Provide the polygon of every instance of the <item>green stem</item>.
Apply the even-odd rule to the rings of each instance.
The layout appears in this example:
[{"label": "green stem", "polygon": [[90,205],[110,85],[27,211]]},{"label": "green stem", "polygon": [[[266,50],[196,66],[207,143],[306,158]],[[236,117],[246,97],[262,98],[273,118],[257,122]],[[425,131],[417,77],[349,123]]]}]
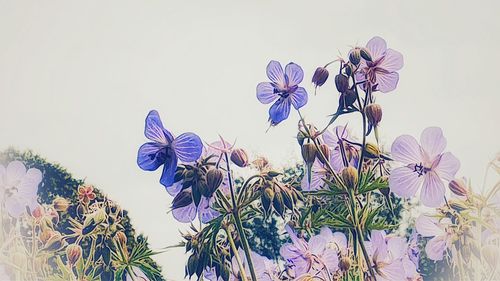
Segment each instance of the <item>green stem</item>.
[{"label": "green stem", "polygon": [[243,280],[247,280],[245,269],[242,263],[241,258],[239,255],[238,250],[233,239],[230,231],[226,228],[225,229],[225,230],[227,234],[230,245],[234,253],[235,258],[237,262],[240,272],[240,274]]}]

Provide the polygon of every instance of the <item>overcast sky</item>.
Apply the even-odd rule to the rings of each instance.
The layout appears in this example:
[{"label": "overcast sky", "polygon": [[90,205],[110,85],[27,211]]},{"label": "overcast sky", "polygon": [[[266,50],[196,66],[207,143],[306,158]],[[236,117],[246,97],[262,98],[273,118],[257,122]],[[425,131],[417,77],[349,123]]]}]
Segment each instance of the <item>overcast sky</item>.
[{"label": "overcast sky", "polygon": [[[181,1],[10,1],[0,0],[0,150],[12,145],[20,149],[31,149],[52,161],[60,163],[76,176],[96,185],[129,211],[136,229],[149,237],[154,249],[180,242],[177,228],[186,229],[186,225],[177,224],[167,212],[171,199],[158,182],[160,172],[145,173],[136,166],[136,150],[145,140],[143,133],[144,119],[149,110],[158,109],[164,124],[176,134],[188,131],[197,132],[205,141],[213,141],[219,133],[255,154],[267,155],[276,166],[296,161],[299,151],[294,138],[298,117],[292,112],[290,119],[266,133],[268,106],[260,104],[255,97],[256,83],[266,80],[265,68],[269,60],[294,61],[303,67],[310,100],[304,111],[306,119],[323,126],[327,120],[326,116],[335,110],[338,96],[331,81],[315,97],[309,81],[315,68],[347,52],[352,45],[363,45],[375,34],[385,38],[390,48],[403,52],[405,63],[397,90],[387,94],[375,94],[385,113],[380,133],[387,148],[397,135],[410,134],[418,137],[427,126],[441,126],[448,141],[448,147],[463,163],[458,175],[470,177],[473,183],[481,185],[487,162],[499,151],[498,79],[500,28],[498,1]],[[184,271],[182,249],[157,256],[167,278],[181,281]],[[348,124],[359,137],[359,120],[353,119]]]}]

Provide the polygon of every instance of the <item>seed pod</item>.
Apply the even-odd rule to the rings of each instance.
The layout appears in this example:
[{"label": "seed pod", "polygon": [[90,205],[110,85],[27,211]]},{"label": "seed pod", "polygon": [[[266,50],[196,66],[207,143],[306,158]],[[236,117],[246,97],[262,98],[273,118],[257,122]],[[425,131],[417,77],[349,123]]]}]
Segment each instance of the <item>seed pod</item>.
[{"label": "seed pod", "polygon": [[365,112],[368,122],[373,126],[377,126],[380,122],[382,118],[382,110],[380,105],[376,104],[370,104],[365,108]]},{"label": "seed pod", "polygon": [[377,145],[371,143],[367,143],[364,150],[366,158],[379,158],[380,156],[380,152],[377,146]]},{"label": "seed pod", "polygon": [[369,52],[366,48],[360,48],[360,56],[367,61],[372,61],[372,58]]},{"label": "seed pod", "polygon": [[248,166],[249,162],[247,154],[244,149],[239,148],[232,150],[230,158],[233,163],[240,167],[244,167]]},{"label": "seed pod", "polygon": [[173,200],[172,205],[172,209],[175,209],[184,207],[190,205],[193,201],[191,193],[189,190],[184,190],[177,194],[176,196]]},{"label": "seed pod", "polygon": [[331,150],[328,145],[327,145],[323,143],[319,147],[321,152],[325,158],[326,159],[321,159],[323,164],[326,164],[323,160],[329,161],[330,157]]},{"label": "seed pod", "polygon": [[349,81],[348,77],[342,74],[339,74],[335,76],[335,84],[337,89],[340,93],[344,93],[348,90],[349,86]]},{"label": "seed pod", "polygon": [[449,189],[455,194],[459,196],[467,196],[469,191],[465,183],[462,179],[453,179],[449,184]]},{"label": "seed pod", "polygon": [[62,197],[58,197],[53,200],[53,205],[55,210],[59,212],[66,212],[70,205],[70,202],[66,199]]},{"label": "seed pod", "polygon": [[55,233],[54,231],[49,229],[44,229],[40,234],[39,238],[41,242],[45,244]]},{"label": "seed pod", "polygon": [[390,188],[386,187],[382,187],[384,188],[380,188],[379,190],[384,196],[388,197],[390,193]]},{"label": "seed pod", "polygon": [[360,50],[359,48],[355,48],[350,52],[349,57],[349,61],[354,65],[358,65],[360,63],[361,57]]},{"label": "seed pod", "polygon": [[71,266],[75,265],[82,256],[82,248],[78,245],[74,244],[70,244],[66,249],[66,254],[69,265]]},{"label": "seed pod", "polygon": [[312,78],[312,82],[315,86],[316,87],[321,87],[325,83],[329,76],[329,73],[327,69],[323,67],[318,67],[315,71]]},{"label": "seed pod", "polygon": [[317,153],[315,145],[312,143],[305,143],[304,145],[303,143],[301,150],[302,156],[304,160],[307,164],[312,164],[314,161],[316,157],[316,153]]},{"label": "seed pod", "polygon": [[347,188],[351,188],[352,189],[356,187],[358,180],[358,172],[354,167],[350,166],[345,168],[344,168],[341,173],[341,176],[343,181]]},{"label": "seed pod", "polygon": [[206,182],[207,188],[209,193],[207,197],[210,197],[218,188],[222,183],[223,179],[223,173],[219,169],[211,168],[213,169],[209,169],[206,175]]},{"label": "seed pod", "polygon": [[186,269],[189,276],[190,277],[195,274],[197,266],[198,261],[196,256],[197,255],[193,254],[188,258],[187,267]]}]

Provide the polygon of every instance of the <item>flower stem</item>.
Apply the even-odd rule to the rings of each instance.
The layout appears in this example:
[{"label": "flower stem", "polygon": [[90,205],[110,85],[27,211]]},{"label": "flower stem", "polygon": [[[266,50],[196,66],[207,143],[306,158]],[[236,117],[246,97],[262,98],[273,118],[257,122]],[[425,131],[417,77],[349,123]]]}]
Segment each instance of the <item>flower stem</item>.
[{"label": "flower stem", "polygon": [[246,276],[245,268],[244,268],[236,246],[233,238],[232,237],[231,232],[226,226],[225,230],[227,234],[230,245],[234,253],[235,258],[237,262],[240,272],[240,274],[243,280],[248,280]]}]

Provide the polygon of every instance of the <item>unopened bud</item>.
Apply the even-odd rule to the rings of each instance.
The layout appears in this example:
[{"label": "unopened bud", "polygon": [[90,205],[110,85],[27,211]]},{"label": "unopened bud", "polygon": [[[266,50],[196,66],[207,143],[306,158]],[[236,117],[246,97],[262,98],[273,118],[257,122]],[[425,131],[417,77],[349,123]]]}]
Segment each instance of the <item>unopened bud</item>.
[{"label": "unopened bud", "polygon": [[261,200],[263,208],[266,213],[270,211],[270,208],[272,203],[274,199],[275,193],[272,189],[272,188],[267,187],[269,188],[265,188],[262,194],[262,196]]},{"label": "unopened bud", "polygon": [[357,65],[360,63],[361,58],[360,49],[358,48],[352,49],[349,55],[349,60],[352,64]]},{"label": "unopened bud", "polygon": [[115,239],[122,245],[126,245],[127,243],[127,238],[126,234],[122,231],[118,231],[115,235]]},{"label": "unopened bud", "polygon": [[370,125],[376,126],[379,124],[382,118],[382,109],[380,105],[376,104],[369,104],[365,109],[365,113],[368,121]]},{"label": "unopened bud", "polygon": [[324,157],[324,159],[321,158],[320,160],[325,164],[327,164],[323,162],[328,162],[330,158],[330,154],[331,150],[329,146],[323,143],[319,147],[321,152]]},{"label": "unopened bud", "polygon": [[55,232],[49,229],[44,229],[40,234],[39,238],[41,242],[45,244],[50,238],[51,237],[55,234]]},{"label": "unopened bud", "polygon": [[219,169],[211,168],[213,169],[209,169],[206,175],[206,182],[209,193],[209,195],[212,195],[222,183],[223,179],[223,173]]},{"label": "unopened bud", "polygon": [[82,248],[78,245],[74,244],[70,244],[66,249],[66,254],[69,265],[72,266],[76,264],[82,256]]},{"label": "unopened bud", "polygon": [[341,176],[343,181],[347,188],[355,188],[357,184],[358,180],[358,172],[354,167],[350,166],[345,168],[344,168],[341,173]]},{"label": "unopened bud", "polygon": [[58,197],[53,200],[53,205],[55,210],[59,212],[66,212],[68,209],[70,205],[70,202],[66,199],[62,197]]},{"label": "unopened bud", "polygon": [[459,196],[467,196],[468,194],[468,189],[465,183],[462,179],[453,179],[449,184],[449,189],[455,194]]},{"label": "unopened bud", "polygon": [[176,209],[188,206],[189,205],[193,202],[191,191],[187,190],[183,190],[177,194],[173,200],[172,205],[172,209]]},{"label": "unopened bud", "polygon": [[339,74],[335,76],[335,84],[337,89],[340,93],[344,93],[348,90],[349,86],[349,81],[348,77],[342,74]]},{"label": "unopened bud", "polygon": [[369,52],[366,48],[360,48],[360,56],[367,61],[372,61],[372,58]]},{"label": "unopened bud", "polygon": [[305,143],[304,145],[303,143],[301,150],[302,156],[304,160],[307,164],[309,164],[313,163],[316,157],[316,155],[317,151],[315,145],[312,143]]},{"label": "unopened bud", "polygon": [[354,68],[352,64],[351,63],[347,63],[345,64],[344,65],[344,70],[345,74],[349,77],[351,76],[353,72],[353,68]]},{"label": "unopened bud", "polygon": [[380,156],[380,150],[379,150],[377,145],[370,143],[366,143],[364,151],[365,151],[365,156],[368,158],[379,158]]},{"label": "unopened bud", "polygon": [[239,148],[232,150],[230,158],[233,163],[240,167],[244,167],[248,166],[249,162],[247,154],[244,149]]},{"label": "unopened bud", "polygon": [[357,96],[356,92],[352,89],[348,89],[344,94],[343,92],[339,98],[339,106],[342,108],[347,108],[353,105],[357,98]]},{"label": "unopened bud", "polygon": [[349,257],[350,256],[342,256],[340,259],[339,263],[339,267],[341,271],[346,272],[350,269],[351,261]]},{"label": "unopened bud", "polygon": [[301,145],[303,144],[306,137],[307,136],[303,133],[305,132],[299,131],[297,134],[297,140],[300,146]]},{"label": "unopened bud", "polygon": [[56,232],[49,238],[45,246],[45,249],[49,251],[53,251],[55,252],[63,248],[64,244],[65,243],[61,234],[57,232]]},{"label": "unopened bud", "polygon": [[317,87],[321,87],[325,83],[329,76],[329,73],[327,69],[323,67],[318,67],[315,71],[313,76],[312,79],[312,83]]}]

